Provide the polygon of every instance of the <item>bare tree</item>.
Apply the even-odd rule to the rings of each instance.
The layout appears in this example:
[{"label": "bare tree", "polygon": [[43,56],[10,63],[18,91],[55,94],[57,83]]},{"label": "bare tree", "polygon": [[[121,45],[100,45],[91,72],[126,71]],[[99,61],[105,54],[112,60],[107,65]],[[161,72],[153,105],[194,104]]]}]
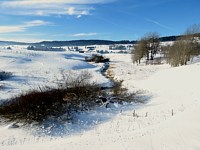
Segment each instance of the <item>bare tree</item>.
[{"label": "bare tree", "polygon": [[141,64],[140,63],[142,58],[146,55],[148,55],[148,51],[147,47],[148,41],[144,38],[142,38],[142,39],[138,41],[134,48],[132,56],[133,63]]},{"label": "bare tree", "polygon": [[168,63],[175,67],[176,66],[182,65],[186,65],[188,61],[190,61],[195,55],[199,55],[200,54],[199,47],[198,38],[199,40],[200,26],[198,25],[193,25],[189,27],[186,30],[184,35],[180,37],[177,41],[175,41],[173,45],[167,48],[166,49],[166,55]]},{"label": "bare tree", "polygon": [[199,47],[200,35],[200,24],[196,24],[192,25],[186,29],[185,34],[183,37],[183,41],[184,40],[190,43],[191,55],[199,55],[200,53]]},{"label": "bare tree", "polygon": [[132,57],[133,63],[138,63],[139,65],[141,60],[145,55],[146,57],[147,62],[149,60],[153,60],[155,55],[156,55],[159,49],[159,43],[160,45],[159,38],[159,34],[156,32],[151,32],[146,34],[145,35],[145,36],[139,40],[134,48],[133,54]]},{"label": "bare tree", "polygon": [[[156,32],[149,32],[151,33],[147,33],[146,36],[145,36],[148,42],[147,46],[150,58],[150,60],[153,60],[155,55],[157,54],[160,42],[159,39],[159,34]],[[149,57],[147,57],[147,60],[149,60]]]},{"label": "bare tree", "polygon": [[186,42],[188,41],[180,40],[176,40],[178,41],[175,41],[173,45],[167,48],[168,52],[167,53],[168,62],[170,65],[174,67],[182,65],[186,65],[188,63],[186,62],[190,60],[190,43]]},{"label": "bare tree", "polygon": [[186,29],[185,34],[186,35],[194,35],[199,37],[200,33],[200,24],[194,24],[190,26]]}]

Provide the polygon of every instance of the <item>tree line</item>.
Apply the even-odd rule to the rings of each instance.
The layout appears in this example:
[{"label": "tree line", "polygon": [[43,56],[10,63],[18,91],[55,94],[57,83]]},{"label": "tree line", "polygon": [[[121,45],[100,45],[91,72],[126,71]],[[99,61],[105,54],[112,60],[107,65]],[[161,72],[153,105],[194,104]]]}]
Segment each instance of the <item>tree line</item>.
[{"label": "tree line", "polygon": [[[140,64],[142,59],[146,58],[146,62],[153,62],[157,53],[162,54],[162,57],[165,58],[167,63],[174,67],[182,65],[186,65],[188,61],[189,61],[195,56],[200,54],[200,42],[199,44],[200,38],[200,25],[195,24],[187,28],[183,35],[178,37],[174,42],[172,45],[165,46],[161,46],[160,41],[159,35],[157,32],[153,32],[146,34],[139,40],[137,42],[134,47],[134,49],[132,52],[132,59],[133,63],[135,63]],[[161,59],[161,54],[160,57]]]}]

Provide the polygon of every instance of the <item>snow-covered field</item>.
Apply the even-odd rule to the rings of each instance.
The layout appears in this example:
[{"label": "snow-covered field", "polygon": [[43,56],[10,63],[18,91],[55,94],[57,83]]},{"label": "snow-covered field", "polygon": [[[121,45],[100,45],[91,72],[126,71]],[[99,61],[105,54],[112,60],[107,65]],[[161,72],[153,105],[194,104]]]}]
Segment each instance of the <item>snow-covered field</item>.
[{"label": "snow-covered field", "polygon": [[[60,150],[80,150],[97,149],[108,150],[112,149],[121,150],[147,150],[151,149],[158,150],[166,150],[170,149],[175,150],[200,150],[200,86],[200,58],[196,58],[194,63],[182,67],[172,68],[167,65],[158,65],[148,66],[142,65],[138,66],[132,64],[130,54],[107,54],[106,56],[111,58],[111,72],[116,78],[124,80],[123,85],[131,91],[142,91],[141,99],[145,102],[140,104],[126,104],[122,105],[116,104],[111,108],[106,109],[102,107],[88,112],[84,112],[76,115],[73,124],[62,122],[54,124],[53,122],[43,129],[17,128],[10,128],[10,125],[0,126],[0,150],[14,150],[47,149]],[[3,100],[24,91],[31,89],[36,88],[40,85],[46,85],[55,86],[55,81],[59,78],[60,70],[87,70],[92,73],[94,81],[104,84],[108,83],[108,79],[102,76],[100,72],[101,65],[89,64],[83,61],[86,54],[81,54],[74,52],[44,52],[28,51],[18,47],[10,51],[4,50],[0,50],[0,69],[4,71],[8,71],[13,73],[13,77],[5,81],[0,81],[1,86],[3,87],[0,91],[0,99]],[[135,111],[135,116],[132,115]]]}]

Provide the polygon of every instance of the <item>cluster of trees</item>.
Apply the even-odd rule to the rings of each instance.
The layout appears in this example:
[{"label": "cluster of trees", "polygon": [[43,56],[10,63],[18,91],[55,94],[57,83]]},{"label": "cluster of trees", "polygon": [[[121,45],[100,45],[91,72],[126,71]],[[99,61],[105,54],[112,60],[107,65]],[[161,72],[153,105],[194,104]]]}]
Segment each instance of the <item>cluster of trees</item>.
[{"label": "cluster of trees", "polygon": [[106,58],[101,55],[93,54],[95,55],[93,55],[90,57],[85,57],[85,61],[89,62],[102,63],[108,62],[111,60],[108,58]]},{"label": "cluster of trees", "polygon": [[138,41],[134,48],[132,58],[133,63],[135,63],[140,64],[141,60],[142,59],[146,57],[146,61],[150,60],[154,60],[156,54],[160,51],[164,54],[164,58],[166,58],[167,63],[174,67],[182,65],[186,65],[188,61],[189,61],[195,56],[200,54],[200,43],[199,45],[200,37],[200,25],[193,25],[189,27],[188,27],[184,34],[178,38],[176,40],[173,44],[165,47],[161,47],[160,45],[159,34],[155,32],[147,34],[142,38]]},{"label": "cluster of trees", "polygon": [[135,45],[132,57],[133,63],[141,64],[140,63],[142,58],[145,57],[146,57],[146,60],[154,60],[154,57],[157,53],[159,49],[160,42],[159,38],[159,34],[155,32],[152,32],[147,34],[137,42],[137,44]]},{"label": "cluster of trees", "polygon": [[198,41],[199,41],[200,34],[200,26],[196,25],[193,25],[187,29],[184,35],[177,39],[172,46],[169,46],[164,48],[165,56],[167,59],[167,63],[174,67],[183,65],[187,65],[187,62],[191,60],[194,56],[200,55],[200,49]]}]

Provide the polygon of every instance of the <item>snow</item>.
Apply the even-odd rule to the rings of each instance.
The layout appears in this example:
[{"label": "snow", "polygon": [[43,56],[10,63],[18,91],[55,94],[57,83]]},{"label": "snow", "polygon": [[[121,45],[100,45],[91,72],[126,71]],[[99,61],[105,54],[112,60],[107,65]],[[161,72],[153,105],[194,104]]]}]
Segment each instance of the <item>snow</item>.
[{"label": "snow", "polygon": [[[200,149],[200,97],[199,86],[200,80],[199,76],[200,72],[200,57],[196,57],[193,62],[186,66],[172,68],[168,65],[164,64],[160,65],[136,65],[132,64],[130,54],[109,54],[105,55],[111,59],[111,72],[117,79],[124,80],[123,85],[131,91],[140,91],[140,96],[144,103],[132,103],[116,104],[109,108],[102,107],[89,111],[80,113],[75,116],[72,124],[64,122],[52,122],[48,123],[44,130],[31,128],[12,128],[12,124],[8,125],[0,126],[0,150],[12,150],[43,149],[62,150],[66,149],[75,150],[79,149],[84,150],[93,149],[104,150],[113,149],[120,150],[124,149],[129,150],[145,150],[149,149],[160,150],[180,150],[187,149],[196,150]],[[89,54],[81,54],[74,52],[43,52],[27,51],[20,46],[12,51],[0,50],[0,66],[1,70],[13,72],[14,77],[8,80],[0,82],[7,88],[0,90],[0,98],[3,99],[10,97],[20,92],[42,84],[54,84],[54,81],[59,78],[60,70],[72,70],[74,71],[87,70],[92,73],[94,81],[105,84],[109,81],[99,73],[102,65],[90,64],[83,61],[84,57]],[[134,111],[136,115],[133,115]]]},{"label": "snow", "polygon": [[101,76],[98,72],[100,66],[96,66],[83,61],[86,55],[81,55],[77,53],[67,52],[52,52],[28,51],[23,49],[23,47],[18,49],[10,51],[6,50],[0,50],[0,68],[1,70],[13,73],[14,77],[10,80],[6,81],[1,81],[1,85],[5,86],[7,90],[2,92],[0,90],[0,95],[1,99],[5,99],[22,92],[28,90],[26,89],[31,89],[38,88],[38,86],[44,86],[46,85],[51,86],[55,86],[55,82],[60,78],[62,70],[70,71],[71,70],[75,71],[86,70],[91,70],[91,74],[94,76],[94,81],[98,80],[100,83],[104,83],[109,82],[105,78]]}]

